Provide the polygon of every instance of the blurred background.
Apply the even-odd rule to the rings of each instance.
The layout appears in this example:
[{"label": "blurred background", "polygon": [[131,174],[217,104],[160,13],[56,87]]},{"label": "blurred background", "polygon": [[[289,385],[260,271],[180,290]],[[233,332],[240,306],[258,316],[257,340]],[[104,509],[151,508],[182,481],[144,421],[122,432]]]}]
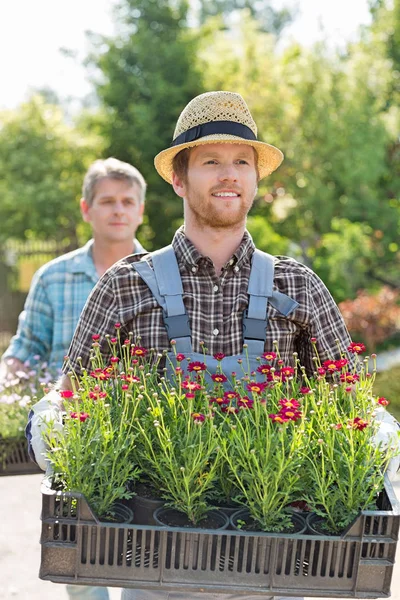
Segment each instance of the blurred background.
[{"label": "blurred background", "polygon": [[84,243],[90,234],[79,214],[82,178],[92,160],[111,155],[136,165],[148,181],[145,221],[137,238],[150,251],[168,243],[182,219],[182,204],[153,168],[153,157],[170,143],[178,114],[191,98],[205,91],[223,89],[242,93],[259,127],[259,138],[282,148],[286,159],[277,172],[261,183],[248,226],[258,247],[273,254],[286,254],[306,263],[322,277],[341,308],[354,339],[366,343],[368,352],[377,352],[379,370],[376,391],[390,400],[392,412],[400,414],[400,0],[339,0],[322,3],[315,0],[83,0],[35,0],[18,0],[0,4],[0,351],[5,349],[15,329],[33,273],[41,264]]}]

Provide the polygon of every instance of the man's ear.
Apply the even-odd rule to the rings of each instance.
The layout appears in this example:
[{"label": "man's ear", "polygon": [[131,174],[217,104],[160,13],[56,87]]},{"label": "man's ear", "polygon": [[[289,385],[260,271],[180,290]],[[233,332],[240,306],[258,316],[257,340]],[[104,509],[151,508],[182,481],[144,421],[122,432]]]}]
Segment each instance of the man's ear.
[{"label": "man's ear", "polygon": [[85,199],[81,197],[80,202],[80,208],[83,220],[86,222],[90,222],[89,208],[90,208]]},{"label": "man's ear", "polygon": [[186,184],[181,177],[179,177],[174,171],[172,174],[172,185],[175,192],[179,197],[184,198],[186,194]]}]

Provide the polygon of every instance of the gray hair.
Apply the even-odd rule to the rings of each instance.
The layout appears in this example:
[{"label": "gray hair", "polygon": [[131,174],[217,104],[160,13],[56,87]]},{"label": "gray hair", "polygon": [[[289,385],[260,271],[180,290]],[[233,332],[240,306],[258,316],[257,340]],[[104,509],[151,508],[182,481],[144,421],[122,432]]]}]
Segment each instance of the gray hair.
[{"label": "gray hair", "polygon": [[89,206],[92,205],[95,194],[97,183],[106,178],[120,180],[125,180],[131,184],[135,184],[139,187],[140,193],[140,204],[144,203],[147,184],[141,173],[133,166],[128,163],[124,162],[112,157],[102,160],[96,160],[89,168],[84,178],[82,192],[83,197]]}]

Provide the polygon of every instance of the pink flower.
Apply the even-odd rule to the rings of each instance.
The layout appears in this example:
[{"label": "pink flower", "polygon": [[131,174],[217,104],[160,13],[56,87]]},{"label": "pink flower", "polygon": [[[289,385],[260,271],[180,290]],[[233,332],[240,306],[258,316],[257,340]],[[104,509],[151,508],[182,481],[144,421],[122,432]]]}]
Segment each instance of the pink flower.
[{"label": "pink flower", "polygon": [[92,340],[94,341],[98,341],[100,339],[100,335],[99,334],[96,334],[92,335]]},{"label": "pink flower", "polygon": [[202,386],[199,384],[195,382],[189,381],[184,381],[183,383],[182,381],[181,387],[190,391],[197,391],[202,389]]},{"label": "pink flower", "polygon": [[116,344],[118,340],[116,339],[118,338],[112,337],[114,338],[110,338],[110,341],[112,344]]},{"label": "pink flower", "polygon": [[118,329],[121,327],[121,323],[117,322],[117,324],[116,322],[114,326],[117,330]]},{"label": "pink flower", "polygon": [[224,374],[219,373],[211,375],[212,380],[217,383],[223,383],[227,381],[227,377]]},{"label": "pink flower", "polygon": [[89,414],[85,412],[81,413],[73,412],[71,412],[70,415],[71,418],[75,419],[79,419],[81,422],[85,422],[89,416]]},{"label": "pink flower", "polygon": [[266,352],[262,355],[262,359],[263,358],[268,361],[273,361],[277,356],[275,352]]},{"label": "pink flower", "polygon": [[212,356],[218,361],[222,361],[225,356],[225,354],[223,353],[217,353]]},{"label": "pink flower", "polygon": [[330,373],[337,371],[338,369],[336,362],[337,361],[331,360],[327,360],[323,362],[323,368]]},{"label": "pink flower", "polygon": [[359,380],[359,376],[357,374],[353,374],[353,373],[348,372],[340,375],[340,380],[343,382],[349,383],[353,383]]},{"label": "pink flower", "polygon": [[362,343],[353,342],[348,346],[347,350],[351,353],[356,354],[360,354],[366,351],[366,346]]},{"label": "pink flower", "polygon": [[62,398],[66,398],[67,399],[73,397],[74,393],[73,391],[69,390],[63,390],[65,391],[61,391],[60,394]]},{"label": "pink flower", "polygon": [[244,396],[237,400],[237,405],[238,407],[247,408],[253,408],[254,404],[254,400],[253,400],[246,396]]},{"label": "pink flower", "polygon": [[384,397],[379,397],[377,401],[381,406],[387,406],[389,403],[389,401]]},{"label": "pink flower", "polygon": [[240,398],[240,394],[239,393],[232,390],[229,390],[224,393],[224,398],[225,398],[229,401]]},{"label": "pink flower", "polygon": [[229,404],[230,400],[228,398],[222,397],[213,397],[211,398],[210,399],[210,405],[213,403],[215,403],[221,406],[222,405]]},{"label": "pink flower", "polygon": [[253,382],[248,384],[247,383],[246,389],[254,394],[261,394],[267,385],[264,383],[259,383]]},{"label": "pink flower", "polygon": [[288,377],[293,376],[295,372],[294,368],[290,367],[291,366],[281,367],[281,375]]},{"label": "pink flower", "polygon": [[196,413],[192,413],[191,415],[195,422],[202,422],[205,420],[205,416],[204,414],[195,412]]},{"label": "pink flower", "polygon": [[119,362],[119,358],[115,356],[113,356],[110,358],[110,362],[114,364]]},{"label": "pink flower", "polygon": [[357,417],[352,420],[354,421],[349,421],[349,423],[354,429],[361,430],[365,429],[368,425],[369,423],[359,417]]},{"label": "pink flower", "polygon": [[301,387],[300,389],[300,393],[304,395],[306,395],[310,393],[311,391],[311,389],[307,387]]},{"label": "pink flower", "polygon": [[270,365],[264,364],[260,364],[262,365],[258,366],[257,371],[263,374],[268,374],[271,370],[272,367]]},{"label": "pink flower", "polygon": [[182,362],[186,358],[184,354],[178,353],[176,356],[177,363],[178,362]]},{"label": "pink flower", "polygon": [[346,358],[342,358],[336,361],[336,366],[340,369],[347,365],[348,364],[348,360]]},{"label": "pink flower", "polygon": [[131,355],[134,356],[146,356],[147,352],[147,349],[143,347],[139,346],[133,346],[131,349]]},{"label": "pink flower", "polygon": [[280,413],[278,414],[269,414],[269,418],[271,418],[273,422],[278,423],[283,423],[288,421],[289,419],[285,417],[285,415]]},{"label": "pink flower", "polygon": [[300,407],[300,402],[293,398],[289,399],[284,398],[279,400],[279,405],[285,409],[296,409]]},{"label": "pink flower", "polygon": [[196,372],[206,371],[207,367],[206,367],[205,363],[196,361],[192,362],[190,362],[188,366],[188,371],[193,372],[193,371]]}]

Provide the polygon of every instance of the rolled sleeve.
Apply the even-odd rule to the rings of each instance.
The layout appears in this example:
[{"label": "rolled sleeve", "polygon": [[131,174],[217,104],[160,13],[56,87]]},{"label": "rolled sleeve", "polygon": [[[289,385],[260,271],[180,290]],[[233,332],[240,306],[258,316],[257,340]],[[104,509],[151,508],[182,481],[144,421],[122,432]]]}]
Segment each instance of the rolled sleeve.
[{"label": "rolled sleeve", "polygon": [[46,289],[41,280],[40,270],[34,276],[30,290],[25,303],[24,309],[19,317],[18,326],[16,334],[11,340],[10,344],[2,358],[14,357],[18,359],[22,362],[29,360],[35,355],[39,355],[42,360],[48,360],[50,355],[53,332],[53,310],[47,294]]}]

